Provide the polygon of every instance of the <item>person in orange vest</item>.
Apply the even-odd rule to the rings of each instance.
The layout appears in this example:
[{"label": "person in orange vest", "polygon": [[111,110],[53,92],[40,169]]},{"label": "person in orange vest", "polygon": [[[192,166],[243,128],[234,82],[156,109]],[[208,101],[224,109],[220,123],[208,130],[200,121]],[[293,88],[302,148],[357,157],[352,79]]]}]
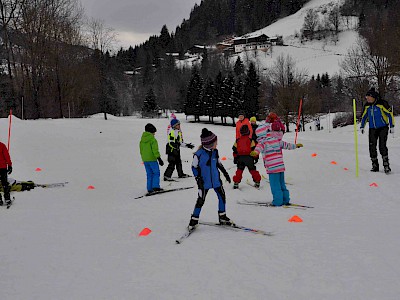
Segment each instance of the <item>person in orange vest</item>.
[{"label": "person in orange vest", "polygon": [[245,113],[242,111],[241,110],[238,114],[238,120],[236,123],[236,139],[237,139],[241,136],[240,132],[240,128],[244,125],[247,125],[250,131],[250,136],[254,135],[253,134],[253,130],[252,127],[248,118],[245,118]]},{"label": "person in orange vest", "polygon": [[[8,205],[12,204],[11,203],[10,192],[10,187],[8,183],[8,175],[12,173],[12,162],[7,148],[4,143],[0,142],[0,178],[1,184],[3,187],[5,203]],[[3,204],[3,201],[0,194],[0,206],[4,205]]]}]

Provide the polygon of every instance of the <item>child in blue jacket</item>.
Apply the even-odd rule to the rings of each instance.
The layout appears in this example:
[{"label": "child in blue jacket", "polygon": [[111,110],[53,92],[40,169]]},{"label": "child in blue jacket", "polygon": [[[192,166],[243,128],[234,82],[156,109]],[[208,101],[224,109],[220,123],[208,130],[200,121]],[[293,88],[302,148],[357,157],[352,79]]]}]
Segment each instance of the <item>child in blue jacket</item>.
[{"label": "child in blue jacket", "polygon": [[195,177],[198,187],[198,195],[196,204],[188,226],[189,230],[192,229],[198,225],[200,213],[209,189],[214,189],[217,195],[219,201],[218,210],[219,221],[221,225],[235,225],[226,215],[226,211],[225,207],[226,201],[226,197],[220,177],[219,169],[222,172],[228,182],[231,183],[229,175],[220,160],[217,148],[217,136],[213,133],[205,128],[204,128],[200,136],[202,145],[199,148],[195,153],[193,158],[192,169],[193,174]]}]

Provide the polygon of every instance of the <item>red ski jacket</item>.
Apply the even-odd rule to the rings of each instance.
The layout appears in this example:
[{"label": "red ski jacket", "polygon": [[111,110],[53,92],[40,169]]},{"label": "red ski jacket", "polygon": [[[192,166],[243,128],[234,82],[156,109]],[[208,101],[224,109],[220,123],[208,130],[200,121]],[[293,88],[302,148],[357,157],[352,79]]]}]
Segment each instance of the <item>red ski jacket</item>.
[{"label": "red ski jacket", "polygon": [[0,142],[0,169],[7,169],[8,166],[12,166],[12,164],[10,156],[8,151],[4,143]]}]

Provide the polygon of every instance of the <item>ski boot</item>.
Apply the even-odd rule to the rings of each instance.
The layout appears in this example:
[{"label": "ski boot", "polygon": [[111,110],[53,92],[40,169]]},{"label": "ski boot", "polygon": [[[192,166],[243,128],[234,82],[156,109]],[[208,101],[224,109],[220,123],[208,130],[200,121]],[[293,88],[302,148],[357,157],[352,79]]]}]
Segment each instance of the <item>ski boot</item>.
[{"label": "ski boot", "polygon": [[150,190],[152,191],[148,191],[145,195],[147,196],[150,196],[154,194],[155,193],[154,190]]},{"label": "ski boot", "polygon": [[177,177],[181,178],[185,178],[192,177],[190,175],[186,174],[182,174]]},{"label": "ski boot", "polygon": [[389,161],[388,156],[383,156],[382,159],[383,157],[383,161],[384,171],[387,175],[388,174],[391,172],[391,169],[389,165]]},{"label": "ski boot", "polygon": [[232,226],[236,225],[230,220],[231,219],[226,216],[226,212],[218,212],[219,217],[219,221],[220,225]]},{"label": "ski boot", "polygon": [[260,188],[260,182],[254,182],[254,187],[258,189]]},{"label": "ski boot", "polygon": [[153,188],[154,193],[155,192],[160,192],[165,190],[162,188]]},{"label": "ski boot", "polygon": [[235,182],[234,181],[233,189],[238,189],[239,187],[239,183]]},{"label": "ski boot", "polygon": [[371,159],[372,163],[372,167],[370,171],[373,172],[379,172],[379,165],[378,160],[377,158],[373,158]]},{"label": "ski boot", "polygon": [[189,223],[188,228],[189,231],[193,230],[198,226],[199,218],[200,217],[196,217],[192,215]]},{"label": "ski boot", "polygon": [[176,181],[170,177],[164,176],[164,181]]}]

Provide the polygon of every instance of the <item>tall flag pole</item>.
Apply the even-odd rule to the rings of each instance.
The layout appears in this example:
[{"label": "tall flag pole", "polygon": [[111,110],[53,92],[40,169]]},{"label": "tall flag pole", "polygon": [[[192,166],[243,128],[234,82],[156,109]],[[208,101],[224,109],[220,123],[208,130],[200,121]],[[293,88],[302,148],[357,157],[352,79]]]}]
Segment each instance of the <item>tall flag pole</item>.
[{"label": "tall flag pole", "polygon": [[8,136],[8,144],[7,148],[9,152],[10,149],[10,142],[11,132],[12,116],[12,109],[10,109],[9,120]]},{"label": "tall flag pole", "polygon": [[303,99],[300,99],[299,109],[298,116],[297,124],[296,128],[295,141],[295,145],[297,142],[297,138],[299,129],[300,119],[301,112],[302,108],[302,103]]},{"label": "tall flag pole", "polygon": [[356,177],[359,177],[359,168],[358,151],[358,143],[357,126],[356,109],[356,101],[357,100],[353,99],[353,105],[354,123],[354,133],[355,149],[356,167]]}]

